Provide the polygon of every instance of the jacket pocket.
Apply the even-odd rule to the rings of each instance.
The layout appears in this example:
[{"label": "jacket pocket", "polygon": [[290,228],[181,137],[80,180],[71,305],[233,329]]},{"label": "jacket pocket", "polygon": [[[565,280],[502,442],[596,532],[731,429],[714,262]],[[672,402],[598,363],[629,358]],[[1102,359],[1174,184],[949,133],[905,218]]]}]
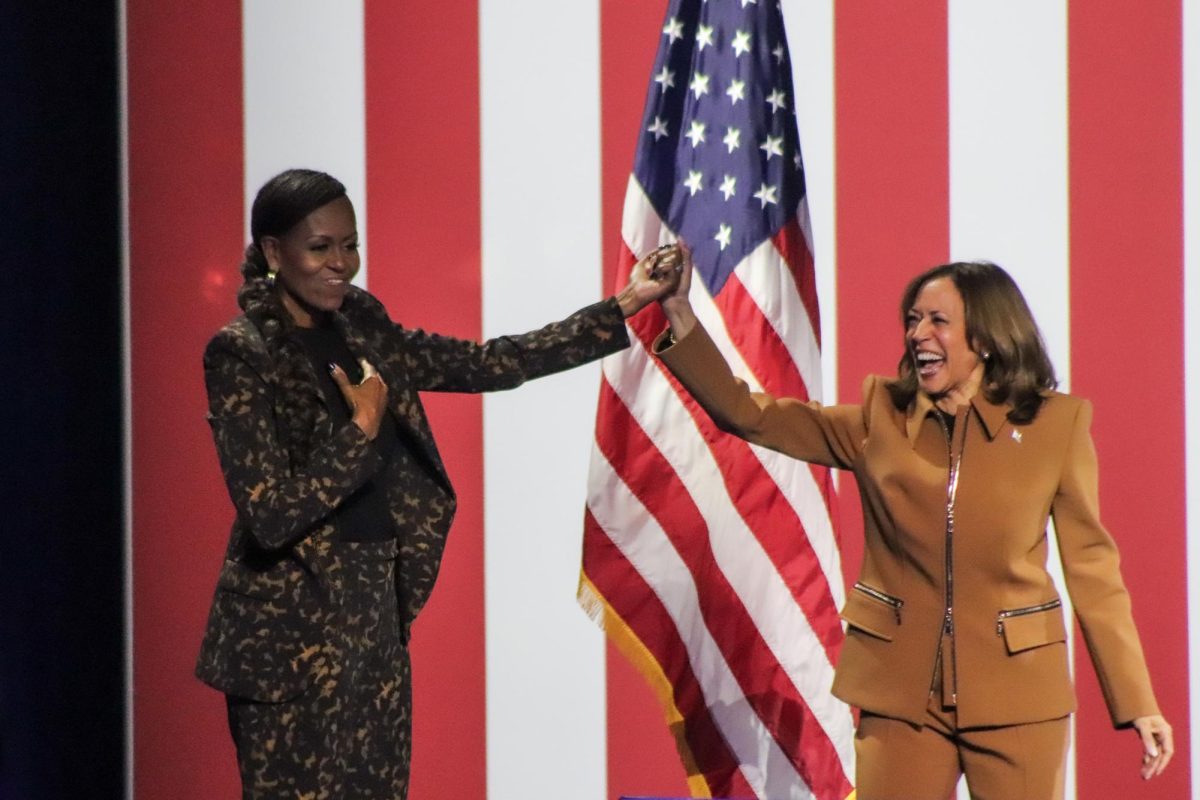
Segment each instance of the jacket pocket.
[{"label": "jacket pocket", "polygon": [[223,565],[217,581],[218,590],[266,601],[281,600],[305,577],[286,562],[282,562],[266,570],[256,570],[238,561],[226,560]]},{"label": "jacket pocket", "polygon": [[1001,610],[997,615],[997,634],[1004,638],[1008,653],[1013,654],[1049,644],[1066,641],[1066,630],[1061,607],[1061,600],[1057,598],[1043,603],[1014,609]]},{"label": "jacket pocket", "polygon": [[218,589],[215,596],[195,673],[208,684],[228,694],[263,702],[279,702],[297,696],[313,682],[314,662],[322,657],[320,639],[308,622],[285,604]]},{"label": "jacket pocket", "polygon": [[892,641],[901,622],[901,612],[904,602],[899,598],[859,582],[855,584],[841,613],[841,618],[852,628],[888,642]]}]

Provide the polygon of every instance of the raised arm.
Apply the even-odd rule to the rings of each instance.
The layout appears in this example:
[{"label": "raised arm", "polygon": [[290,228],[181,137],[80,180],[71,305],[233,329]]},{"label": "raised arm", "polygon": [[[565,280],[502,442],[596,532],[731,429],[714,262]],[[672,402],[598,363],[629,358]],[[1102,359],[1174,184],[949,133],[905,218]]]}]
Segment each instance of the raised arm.
[{"label": "raised arm", "polygon": [[660,302],[670,328],[653,343],[652,350],[706,411],[720,429],[751,442],[809,462],[853,470],[867,432],[862,406],[849,405],[829,407],[792,398],[777,398],[765,393],[751,392],[745,382],[735,377],[695,314],[688,298],[691,269],[690,254],[684,248],[685,265],[678,288]]},{"label": "raised arm", "polygon": [[579,366],[627,347],[629,343],[624,320],[677,287],[683,262],[675,248],[659,248],[635,264],[629,282],[618,295],[586,307],[562,320],[524,334],[497,337],[481,343],[395,327],[404,338],[405,368],[415,388],[425,391],[482,392],[514,388],[529,380]]}]

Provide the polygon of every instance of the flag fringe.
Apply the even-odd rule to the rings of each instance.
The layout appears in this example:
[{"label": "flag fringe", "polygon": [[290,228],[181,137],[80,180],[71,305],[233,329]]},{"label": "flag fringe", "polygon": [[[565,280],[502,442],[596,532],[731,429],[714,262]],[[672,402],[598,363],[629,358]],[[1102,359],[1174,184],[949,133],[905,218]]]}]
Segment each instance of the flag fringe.
[{"label": "flag fringe", "polygon": [[581,569],[577,601],[587,615],[603,629],[609,639],[644,678],[656,696],[664,712],[666,723],[675,740],[676,747],[684,766],[690,794],[695,798],[713,798],[712,791],[706,778],[699,770],[685,736],[685,720],[674,702],[672,685],[658,661]]}]

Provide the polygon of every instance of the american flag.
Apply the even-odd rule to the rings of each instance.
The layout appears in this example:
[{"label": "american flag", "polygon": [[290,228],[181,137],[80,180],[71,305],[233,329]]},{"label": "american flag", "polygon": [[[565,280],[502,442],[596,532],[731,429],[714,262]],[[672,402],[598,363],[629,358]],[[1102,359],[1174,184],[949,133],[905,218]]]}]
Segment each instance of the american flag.
[{"label": "american flag", "polygon": [[[804,465],[719,432],[699,407],[646,352],[664,322],[656,309],[631,320],[633,348],[606,359],[589,484],[580,598],[656,688],[669,713],[694,793],[761,797],[842,799],[850,792],[853,773],[852,716],[828,691],[843,635],[837,613],[845,593],[829,505],[834,501],[828,470]],[[695,263],[694,305],[731,364],[749,384],[782,395],[820,399],[820,351],[811,239],[787,42],[776,2],[673,0],[668,9],[645,106],[635,164],[625,196],[621,276],[653,247],[681,236],[692,247]]]},{"label": "american flag", "polygon": [[[230,510],[205,422],[199,355],[209,335],[232,316],[249,199],[266,178],[289,165],[323,168],[343,178],[355,203],[369,268],[360,279],[403,324],[473,338],[525,330],[595,300],[614,285],[622,212],[649,79],[655,74],[667,0],[396,3],[392,0],[125,0],[120,2],[127,138],[130,497],[129,748],[132,797],[190,800],[237,796],[237,772],[220,697],[192,677],[193,660],[227,538]],[[1122,548],[1123,568],[1160,701],[1176,731],[1180,753],[1163,778],[1141,782],[1129,731],[1113,731],[1083,646],[1073,652],[1080,699],[1066,775],[1066,798],[1200,798],[1200,746],[1189,733],[1200,710],[1200,531],[1200,117],[1200,12],[1175,0],[1015,0],[1011,3],[782,0],[799,92],[788,99],[803,138],[820,296],[825,399],[856,403],[863,375],[893,371],[899,343],[895,304],[903,285],[918,269],[953,258],[991,258],[1012,272],[1032,305],[1065,387],[1094,401],[1105,520]],[[414,695],[413,799],[684,796],[688,787],[653,692],[574,603],[580,564],[579,516],[593,436],[598,365],[588,365],[506,394],[423,398],[461,501],[438,586],[413,631]],[[857,496],[843,474],[839,496],[843,560],[852,575],[862,550]],[[663,443],[678,448],[696,441],[690,410]],[[680,416],[677,396],[670,392],[653,414]],[[751,198],[759,186],[739,180],[733,201]],[[712,310],[698,279],[692,297],[703,312]],[[717,84],[697,105],[727,96]],[[707,143],[723,153],[719,126]],[[645,218],[662,219],[643,196]],[[678,491],[668,471],[659,490]]]}]

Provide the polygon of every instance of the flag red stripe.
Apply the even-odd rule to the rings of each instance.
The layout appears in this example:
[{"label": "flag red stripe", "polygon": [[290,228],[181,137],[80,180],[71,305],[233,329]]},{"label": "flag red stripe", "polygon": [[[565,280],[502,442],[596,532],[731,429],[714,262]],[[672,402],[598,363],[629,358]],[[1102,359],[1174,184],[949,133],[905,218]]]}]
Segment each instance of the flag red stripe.
[{"label": "flag red stripe", "polygon": [[[1121,548],[1123,573],[1134,600],[1134,613],[1162,710],[1174,726],[1177,753],[1187,754],[1189,733],[1186,633],[1180,622],[1187,619],[1186,491],[1184,473],[1183,305],[1181,27],[1182,3],[1138,0],[1072,0],[1068,12],[1069,42],[1071,390],[1095,402],[1093,432],[1100,460],[1100,488],[1105,522]],[[1138,773],[1133,734],[1122,733],[1129,758],[1109,757],[1119,735],[1112,732],[1086,648],[1075,648],[1080,708],[1077,720],[1078,797],[1147,797]],[[1191,797],[1186,755],[1148,787],[1155,797]],[[1130,389],[1140,380],[1154,383],[1147,424],[1130,424]],[[1114,380],[1115,368],[1134,376],[1131,380]]]},{"label": "flag red stripe", "polygon": [[[790,397],[808,401],[810,395],[802,376],[781,338],[734,272],[714,301],[726,322],[729,336],[765,391],[777,397]],[[829,469],[818,465],[807,465],[825,503],[825,512],[833,527],[837,513],[836,500]],[[809,257],[801,238],[800,253],[793,253],[794,257]],[[782,245],[793,249],[791,243],[785,241]],[[763,514],[765,518],[776,519],[771,514]],[[811,289],[812,279],[810,274],[807,285]],[[797,518],[796,523],[803,528],[803,523]],[[810,310],[809,317],[811,322],[814,314]],[[804,285],[798,282],[798,289]]]},{"label": "flag red stripe", "polygon": [[[741,775],[736,757],[732,754],[709,712],[707,703],[687,657],[687,650],[668,612],[657,595],[606,534],[588,509],[585,517],[584,572],[630,629],[645,646],[665,673],[672,676],[673,703],[687,721],[684,730],[685,739],[697,764],[706,766],[705,778],[714,794],[722,796],[749,796],[753,794]],[[613,787],[617,792],[643,794],[642,786]]]},{"label": "flag red stripe", "polygon": [[[746,442],[732,435],[721,432],[707,414],[673,376],[663,369],[663,374],[689,413],[695,426],[710,447],[734,506],[780,574],[821,644],[830,664],[836,664],[843,636],[838,610],[828,580],[812,547],[802,521]],[[661,317],[655,312],[643,314],[631,321],[631,327],[647,350],[662,327]]]},{"label": "flag red stripe", "polygon": [[814,337],[819,348],[821,344],[821,327],[816,284],[814,259],[796,217],[792,216],[773,238],[772,242],[790,270],[800,298],[807,312]]},{"label": "flag red stripe", "polygon": [[[706,523],[683,483],[606,382],[602,387],[598,418],[605,420],[604,435],[596,443],[615,470],[656,518],[702,591],[698,595],[699,606],[712,637],[721,650],[746,699],[807,784],[820,795],[831,788],[849,784],[841,772],[840,761],[827,735],[772,653],[741,600],[720,569],[709,542]],[[637,475],[657,475],[655,482],[636,481]]]},{"label": "flag red stripe", "polygon": [[[482,336],[482,292],[480,266],[480,144],[479,31],[477,2],[402,4],[367,0],[364,9],[368,246],[370,290],[386,304],[393,317],[404,324],[473,339]],[[487,788],[484,607],[482,401],[478,396],[435,394],[422,397],[448,471],[459,495],[458,510],[435,591],[413,630],[414,695],[411,797],[485,797]],[[454,302],[447,302],[447,290],[452,287]]]},{"label": "flag red stripe", "polygon": [[725,320],[730,338],[766,391],[778,397],[793,397],[805,401],[809,399],[808,390],[796,364],[775,329],[766,318],[735,272],[731,275],[722,289],[712,300]]},{"label": "flag red stripe", "polygon": [[[791,271],[800,299],[807,311],[813,335],[819,349],[821,344],[821,326],[816,283],[814,258],[797,220],[793,216],[773,238],[773,243]],[[841,518],[832,472],[829,468],[809,464],[810,469],[823,498],[837,546],[842,555],[844,572],[845,556],[843,552],[839,526]],[[829,395],[825,395],[817,399],[826,402]]]}]

